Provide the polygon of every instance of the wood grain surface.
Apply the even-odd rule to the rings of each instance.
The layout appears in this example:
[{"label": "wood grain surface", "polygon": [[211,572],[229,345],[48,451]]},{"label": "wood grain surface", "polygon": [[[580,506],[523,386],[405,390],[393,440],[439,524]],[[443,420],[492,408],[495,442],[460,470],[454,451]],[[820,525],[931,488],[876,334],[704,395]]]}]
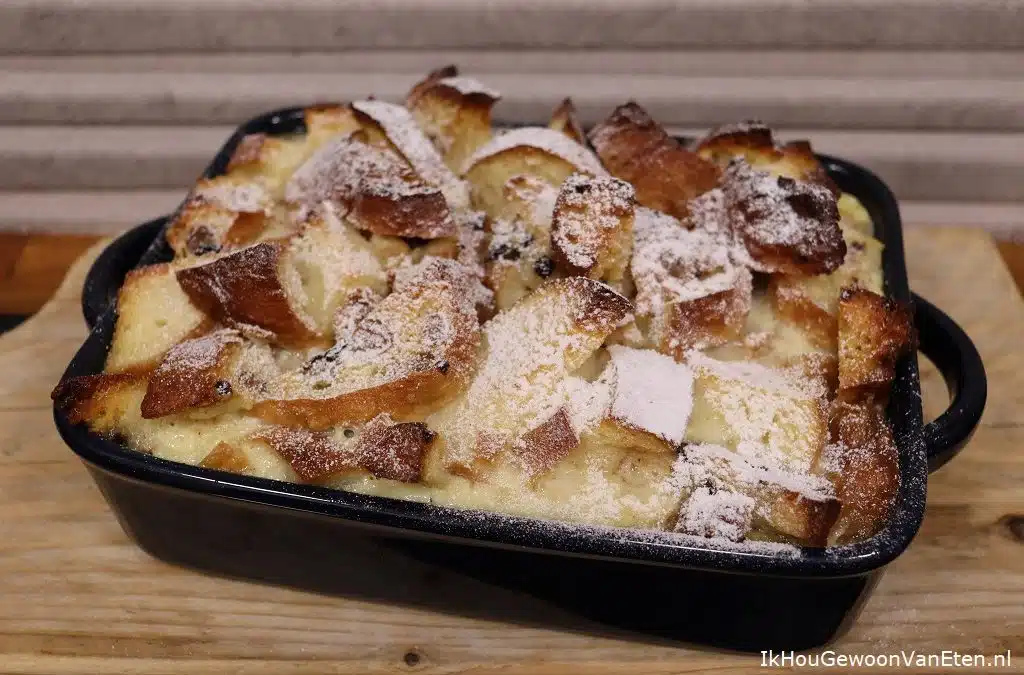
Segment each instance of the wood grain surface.
[{"label": "wood grain surface", "polygon": [[[361,592],[342,599],[203,575],[155,561],[128,541],[86,472],[53,430],[48,392],[84,336],[77,296],[92,249],[72,270],[53,300],[33,319],[0,339],[0,520],[0,672],[81,674],[278,673],[627,673],[758,672],[760,659],[606,632],[536,600],[436,569],[367,543],[351,545],[350,564],[341,570]],[[955,651],[981,654],[1014,653],[1012,672],[1024,668],[1024,392],[1020,343],[1024,330],[1024,304],[990,237],[978,230],[923,229],[906,232],[912,287],[952,315],[975,339],[989,370],[989,407],[971,446],[930,480],[927,512],[921,531],[907,552],[891,565],[852,631],[830,647],[842,654]],[[938,373],[927,367],[923,379],[926,416],[933,416],[945,406],[945,392]],[[679,612],[700,612],[701,607],[680,607]]]}]

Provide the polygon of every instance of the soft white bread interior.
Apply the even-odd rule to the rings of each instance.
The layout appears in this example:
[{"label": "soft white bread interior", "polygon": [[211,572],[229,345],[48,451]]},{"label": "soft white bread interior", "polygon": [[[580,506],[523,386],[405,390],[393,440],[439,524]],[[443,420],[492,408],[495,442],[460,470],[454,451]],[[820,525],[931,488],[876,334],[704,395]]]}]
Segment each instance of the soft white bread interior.
[{"label": "soft white bread interior", "polygon": [[558,131],[543,127],[521,127],[501,133],[476,151],[467,161],[462,173],[472,186],[473,205],[491,215],[500,211],[504,203],[504,187],[510,179],[519,176],[530,176],[557,188],[573,173],[578,171],[597,176],[608,174],[591,151]]},{"label": "soft white bread interior", "polygon": [[423,80],[415,85],[406,97],[405,104],[416,122],[440,153],[449,169],[459,171],[467,159],[491,138],[491,109],[500,98],[500,94],[471,77],[460,76],[456,66],[448,66],[431,73]]},{"label": "soft white bread interior", "polygon": [[132,370],[148,370],[157,366],[165,353],[180,341],[199,334],[213,325],[205,314],[193,304],[176,279],[176,266],[172,263],[162,263],[139,268],[129,272],[118,294],[117,306],[118,316],[104,370],[110,373]]}]

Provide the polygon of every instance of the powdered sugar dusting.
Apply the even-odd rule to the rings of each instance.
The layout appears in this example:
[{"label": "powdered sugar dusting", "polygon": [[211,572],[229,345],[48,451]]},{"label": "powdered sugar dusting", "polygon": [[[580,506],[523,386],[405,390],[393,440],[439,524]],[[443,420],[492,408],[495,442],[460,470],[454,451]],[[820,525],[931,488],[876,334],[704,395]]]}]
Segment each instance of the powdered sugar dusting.
[{"label": "powdered sugar dusting", "polygon": [[736,159],[725,169],[724,182],[730,209],[738,215],[736,229],[751,256],[750,266],[761,271],[785,271],[787,262],[771,259],[780,255],[795,258],[794,267],[821,259],[824,271],[832,271],[842,263],[845,246],[838,223],[839,215],[834,195],[827,188],[814,183],[797,181],[754,169],[745,160]]},{"label": "powdered sugar dusting", "polygon": [[552,243],[571,266],[585,270],[595,265],[598,256],[607,245],[610,238],[621,226],[621,220],[633,212],[634,189],[629,183],[610,177],[594,177],[574,172],[562,185],[556,201],[554,218],[552,224]]},{"label": "powdered sugar dusting", "polygon": [[683,440],[693,405],[693,373],[687,365],[676,363],[672,358],[651,350],[635,349],[619,345],[612,345],[607,348],[612,358],[606,373],[613,385],[614,395],[611,410],[612,417],[631,427],[652,433],[674,445],[680,444]]},{"label": "powdered sugar dusting", "polygon": [[462,173],[464,174],[475,164],[484,159],[520,146],[536,148],[567,161],[579,170],[598,176],[606,176],[607,172],[593,153],[560,132],[546,127],[521,127],[506,131],[496,136],[474,153],[465,164]]},{"label": "powdered sugar dusting", "polygon": [[216,368],[227,345],[232,344],[242,344],[242,338],[238,331],[231,329],[221,329],[201,337],[185,341],[172,348],[165,357],[160,367],[162,369],[173,370],[179,373],[194,373]]},{"label": "powdered sugar dusting", "polygon": [[456,176],[444,163],[443,158],[427,136],[419,127],[408,110],[402,106],[377,100],[356,101],[352,105],[354,109],[370,117],[382,127],[389,140],[427,183],[436,187],[442,191],[452,208],[458,209],[469,208],[469,189],[467,184]]},{"label": "powdered sugar dusting", "polygon": [[660,314],[665,305],[697,299],[737,287],[744,270],[733,262],[730,245],[714,232],[703,229],[688,230],[676,219],[666,214],[642,207],[637,207],[634,228],[634,247],[631,265],[637,288],[636,307],[641,315]]},{"label": "powdered sugar dusting", "polygon": [[483,84],[478,80],[474,78],[466,76],[454,76],[443,78],[437,81],[440,86],[446,86],[456,90],[463,95],[480,95],[485,96],[494,100],[499,100],[501,96],[500,92]]},{"label": "powdered sugar dusting", "polygon": [[215,179],[200,183],[193,194],[207,201],[218,205],[230,210],[242,213],[268,213],[272,206],[273,202],[266,188],[260,182],[232,183]]}]

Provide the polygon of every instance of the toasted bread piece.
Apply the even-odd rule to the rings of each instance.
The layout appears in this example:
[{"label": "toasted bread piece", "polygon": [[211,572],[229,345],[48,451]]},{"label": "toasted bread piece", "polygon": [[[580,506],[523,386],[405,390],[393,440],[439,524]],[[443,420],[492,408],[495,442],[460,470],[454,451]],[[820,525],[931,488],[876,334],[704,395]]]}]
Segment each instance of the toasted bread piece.
[{"label": "toasted bread piece", "polygon": [[307,303],[304,309],[313,321],[319,334],[332,338],[335,313],[351,292],[360,289],[367,289],[383,295],[388,291],[387,273],[371,243],[336,217],[328,207],[319,211],[304,224],[301,233],[288,243],[288,258],[299,274]]},{"label": "toasted bread piece", "polygon": [[254,437],[265,443],[289,462],[300,480],[313,483],[320,483],[346,475],[369,474],[374,477],[405,482],[417,482],[420,477],[423,456],[435,435],[422,423],[395,423],[388,415],[379,415],[357,430],[348,427],[343,433],[328,431],[320,432],[284,427],[272,427],[258,431]]},{"label": "toasted bread piece", "polygon": [[198,338],[186,340],[170,349],[149,379],[146,394],[141,403],[142,418],[151,419],[193,408],[210,406],[224,401],[233,394],[230,379],[234,361],[242,350],[243,343],[241,335],[233,329],[222,329]]},{"label": "toasted bread piece", "polygon": [[873,536],[885,525],[899,489],[900,479],[898,452],[882,407],[872,402],[851,404],[840,401],[834,404],[831,414],[830,424],[836,457],[836,494],[842,505],[838,518],[829,535],[829,545],[842,545]]},{"label": "toasted bread piece", "polygon": [[308,107],[304,112],[304,119],[306,130],[306,141],[310,150],[318,148],[330,139],[339,136],[347,136],[359,131],[364,131],[370,135],[369,142],[379,141],[383,143],[383,134],[377,134],[375,139],[373,130],[366,130],[354,111],[349,105],[337,104],[327,104]]},{"label": "toasted bread piece", "polygon": [[586,136],[577,118],[576,109],[572,99],[567,97],[559,105],[553,113],[548,125],[552,129],[559,131],[580,145],[586,146],[587,143]]},{"label": "toasted bread piece", "polygon": [[866,395],[876,395],[886,393],[894,378],[896,360],[916,348],[917,341],[910,309],[893,300],[859,287],[846,287],[840,293],[838,313],[839,386],[841,398],[854,399]]},{"label": "toasted bread piece", "polygon": [[748,121],[737,124],[725,125],[712,130],[703,138],[694,144],[694,148],[700,156],[725,168],[735,158],[744,158],[751,166],[767,171],[776,176],[784,176],[800,181],[816,183],[824,187],[838,197],[840,192],[815,155],[809,143],[805,141],[795,141],[782,145],[775,141],[771,129],[759,121]]},{"label": "toasted bread piece", "polygon": [[881,264],[882,244],[877,240],[850,227],[842,226],[843,235],[847,245],[847,251],[843,264],[833,273],[813,276],[789,275],[774,275],[771,280],[769,292],[778,315],[803,328],[814,345],[822,349],[835,350],[837,345],[837,318],[840,292],[843,287],[857,285],[877,293],[882,292]]},{"label": "toasted bread piece", "polygon": [[429,185],[396,153],[364,143],[359,134],[336,136],[325,143],[293,174],[285,189],[285,200],[300,208],[300,218],[327,202],[355,228],[380,235],[424,238],[450,237],[456,235],[456,226],[444,196],[438,187]]},{"label": "toasted bread piece", "polygon": [[780,533],[788,540],[805,545],[823,546],[839,511],[838,501],[834,498],[830,482],[809,466],[795,467],[772,453],[750,445],[740,445],[735,451],[715,444],[696,444],[685,446],[674,467],[675,481],[691,497],[682,504],[677,529],[695,535],[717,537],[740,541],[752,530],[776,539]]},{"label": "toasted bread piece", "polygon": [[139,268],[129,272],[118,294],[118,317],[105,366],[105,371],[111,373],[132,370],[148,370],[156,367],[166,352],[183,339],[201,334],[212,326],[212,322],[192,302],[177,282],[175,266],[166,262]]},{"label": "toasted bread piece", "polygon": [[248,457],[243,450],[225,442],[219,442],[203,459],[199,465],[205,468],[215,469],[235,473],[242,473],[251,468]]},{"label": "toasted bread piece", "polygon": [[633,101],[615,109],[608,118],[590,131],[589,138],[602,162],[613,175],[630,183],[635,187],[637,203],[647,207],[668,213],[678,218],[685,218],[689,212],[688,203],[695,197],[716,187],[720,177],[720,169],[684,147],[649,116],[647,112]]},{"label": "toasted bread piece", "polygon": [[420,482],[424,455],[436,436],[425,424],[412,422],[396,423],[386,415],[380,415],[369,422],[360,433],[355,449],[360,465],[369,471],[374,477],[409,483]]},{"label": "toasted bread piece", "polygon": [[722,446],[734,450],[745,448],[749,450],[760,447],[791,471],[806,473],[815,465],[828,439],[827,419],[824,408],[824,393],[815,382],[796,371],[769,367],[754,363],[717,361],[698,352],[688,354],[688,362],[695,371],[694,405],[686,435],[688,441]]},{"label": "toasted bread piece", "polygon": [[541,127],[521,127],[501,133],[475,152],[463,168],[463,175],[471,184],[474,205],[493,217],[505,204],[506,186],[510,180],[518,176],[529,176],[557,188],[573,173],[579,171],[595,176],[608,175],[595,155],[557,130]]},{"label": "toasted bread piece", "polygon": [[734,228],[749,255],[751,267],[758,271],[809,275],[833,272],[841,265],[846,254],[846,245],[839,227],[839,215],[834,194],[819,185],[770,174],[753,168],[743,159],[733,161],[725,171],[724,185]]},{"label": "toasted bread piece", "polygon": [[569,413],[565,407],[561,407],[549,418],[514,441],[512,445],[512,451],[527,473],[534,476],[549,471],[579,445],[579,438],[570,418]]},{"label": "toasted bread piece", "polygon": [[340,424],[366,421],[383,412],[402,420],[419,417],[444,404],[466,386],[474,370],[480,334],[472,287],[476,281],[455,261],[432,257],[396,278],[392,293],[375,305],[353,328],[336,336],[336,344],[325,353],[315,357],[298,371],[282,376],[273,395],[253,408],[254,413],[275,423],[323,429]]},{"label": "toasted bread piece", "polygon": [[200,180],[183,206],[168,226],[166,233],[167,241],[178,256],[197,256],[220,251],[225,247],[247,243],[259,237],[270,224],[269,217],[273,210],[273,198],[265,183],[260,180],[224,175],[213,178]]},{"label": "toasted bread piece", "polygon": [[539,286],[555,272],[551,252],[551,222],[558,190],[537,177],[518,175],[508,180],[503,189],[503,199],[491,216],[489,227],[489,238],[485,255],[485,276],[488,286],[495,292],[495,305],[498,310],[508,309]]},{"label": "toasted bread piece", "polygon": [[406,106],[419,126],[441,154],[447,167],[453,171],[459,171],[467,159],[491,138],[491,108],[501,98],[499,94],[472,78],[460,76],[453,65],[430,73],[423,81],[416,84],[406,97]]},{"label": "toasted bread piece", "polygon": [[599,443],[628,450],[659,453],[674,453],[684,438],[693,404],[693,372],[688,366],[675,362],[672,358],[647,349],[635,349],[613,344],[608,349],[610,360],[600,379],[608,384],[611,393],[609,405],[599,425],[589,432]]},{"label": "toasted bread piece", "polygon": [[116,429],[126,413],[137,401],[137,393],[146,389],[146,374],[138,372],[128,371],[115,373],[108,372],[62,379],[50,394],[57,408],[66,414],[70,422],[75,424],[87,422],[93,430],[102,433],[112,432]]},{"label": "toasted bread piece", "polygon": [[689,349],[703,349],[724,343],[740,335],[751,306],[752,280],[749,271],[733,261],[730,242],[717,233],[698,228],[687,230],[677,219],[642,207],[637,209],[631,267],[633,281],[636,285],[638,314],[649,318],[648,339],[660,351],[681,360]]},{"label": "toasted bread piece", "polygon": [[744,540],[751,529],[755,500],[748,495],[735,491],[705,487],[699,487],[693,491],[682,505],[675,529],[679,532],[700,537],[720,539],[737,542]]},{"label": "toasted bread piece", "polygon": [[561,186],[552,217],[551,235],[553,259],[557,267],[570,276],[582,276],[614,284],[624,279],[632,252],[634,209],[634,190],[628,183],[611,177],[594,177],[575,172]]},{"label": "toasted bread piece", "polygon": [[219,257],[213,261],[176,270],[178,282],[193,304],[215,319],[280,344],[301,346],[317,342],[319,338],[314,321],[304,310],[307,302],[299,274],[287,261],[288,240],[274,240],[259,243]]},{"label": "toasted bread piece", "polygon": [[362,471],[353,443],[340,443],[332,432],[316,432],[305,429],[284,427],[271,427],[257,431],[254,439],[265,443],[288,462],[300,480],[309,483],[320,482],[328,478],[347,473],[358,473]]},{"label": "toasted bread piece", "polygon": [[830,497],[819,499],[808,498],[799,492],[773,487],[761,490],[760,503],[757,509],[758,516],[765,526],[776,532],[782,533],[803,545],[823,547],[827,544],[829,533],[840,514],[841,504],[838,499]]},{"label": "toasted bread piece", "polygon": [[256,182],[263,186],[271,197],[279,199],[287,179],[308,154],[307,139],[301,136],[272,136],[260,133],[246,135],[240,140],[233,153],[226,168],[226,177],[238,182]]},{"label": "toasted bread piece", "polygon": [[549,281],[510,309],[500,313],[486,324],[484,339],[486,350],[479,369],[464,396],[428,419],[428,424],[439,432],[441,441],[436,445],[431,463],[433,476],[446,471],[477,478],[492,459],[508,447],[527,430],[540,426],[568,402],[570,374],[578,368],[596,351],[607,336],[629,318],[630,303],[604,285],[579,276]]},{"label": "toasted bread piece", "polygon": [[352,107],[364,128],[374,126],[384,134],[391,145],[411,166],[416,173],[429,185],[439,189],[452,209],[459,210],[469,208],[469,186],[446,165],[441,155],[418,125],[410,112],[402,106],[377,100],[353,101]]}]

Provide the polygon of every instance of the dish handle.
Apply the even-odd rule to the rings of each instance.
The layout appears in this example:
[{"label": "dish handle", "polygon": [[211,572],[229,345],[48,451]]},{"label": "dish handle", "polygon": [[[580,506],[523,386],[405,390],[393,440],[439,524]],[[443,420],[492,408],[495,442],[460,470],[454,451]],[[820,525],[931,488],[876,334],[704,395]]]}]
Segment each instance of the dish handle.
[{"label": "dish handle", "polygon": [[984,366],[978,350],[963,329],[947,315],[928,301],[914,293],[915,321],[919,335],[919,350],[932,361],[944,378],[951,397],[951,403],[940,416],[923,427],[923,437],[926,449],[929,471],[934,472],[955,456],[969,441],[980,421],[987,398],[987,380]]},{"label": "dish handle", "polygon": [[110,305],[116,300],[117,294],[128,272],[137,266],[142,257],[162,230],[168,219],[164,216],[134,227],[121,234],[103,250],[90,267],[84,282],[81,300],[82,314],[90,331]]}]

